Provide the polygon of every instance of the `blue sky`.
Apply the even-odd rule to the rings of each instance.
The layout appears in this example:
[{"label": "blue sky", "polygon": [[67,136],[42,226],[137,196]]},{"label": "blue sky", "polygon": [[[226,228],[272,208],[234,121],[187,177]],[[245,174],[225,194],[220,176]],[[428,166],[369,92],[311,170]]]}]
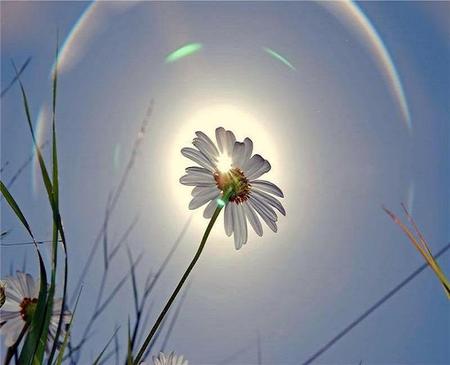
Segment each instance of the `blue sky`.
[{"label": "blue sky", "polygon": [[[146,3],[100,3],[88,22],[81,22],[62,65],[58,101],[58,131],[61,172],[61,207],[69,242],[70,282],[73,288],[101,223],[109,191],[118,184],[150,99],[155,101],[154,112],[125,191],[112,218],[109,235],[115,241],[137,215],[140,219],[127,242],[135,256],[143,255],[138,271],[141,286],[149,268],[156,270],[189,217],[193,214],[192,224],[153,295],[152,319],[156,315],[192,257],[206,224],[200,211],[188,212],[189,190],[177,182],[188,162],[178,152],[190,143],[197,128],[211,133],[217,125],[232,126],[240,140],[248,135],[273,166],[268,178],[283,187],[287,216],[280,220],[278,234],[266,231],[262,239],[253,234],[245,247],[237,253],[220,224],[216,226],[205,251],[192,276],[192,284],[168,348],[184,355],[194,364],[216,364],[243,348],[249,348],[234,358],[232,364],[256,364],[256,338],[259,331],[264,364],[300,364],[423,262],[420,256],[380,208],[383,204],[400,213],[400,201],[410,202],[413,214],[435,253],[449,241],[449,81],[449,4],[444,2],[374,2],[357,4],[378,32],[401,81],[411,117],[409,129],[379,58],[357,25],[331,8],[314,2]],[[433,274],[428,269],[318,359],[318,363],[427,364],[449,364],[450,315],[448,301]],[[32,61],[22,77],[31,98],[33,120],[45,114],[51,96],[49,75],[53,63],[56,28],[65,40],[91,3],[79,2],[2,2],[1,69],[2,88],[14,75],[9,59],[21,64],[31,55]],[[32,151],[17,85],[1,99],[1,164],[9,163],[1,178],[7,182]],[[39,177],[31,165],[11,188],[39,239],[51,237],[51,215]],[[119,299],[104,315],[80,363],[87,363],[119,323],[121,336],[125,341],[127,315],[133,311],[131,285],[121,290]],[[73,337],[79,336],[88,319],[99,284],[102,258],[98,253],[86,280]],[[37,272],[31,246],[1,249],[2,277],[11,267],[20,268],[26,254],[28,271]],[[2,200],[2,230],[12,229],[4,243],[21,242],[28,238]],[[167,54],[190,41],[204,44],[200,52],[170,64],[163,62]],[[111,288],[129,268],[125,250],[120,251],[107,287]],[[265,46],[277,51],[295,65],[295,72],[262,51]],[[49,134],[49,124],[42,123],[42,142]],[[440,261],[448,274],[448,253]]]}]

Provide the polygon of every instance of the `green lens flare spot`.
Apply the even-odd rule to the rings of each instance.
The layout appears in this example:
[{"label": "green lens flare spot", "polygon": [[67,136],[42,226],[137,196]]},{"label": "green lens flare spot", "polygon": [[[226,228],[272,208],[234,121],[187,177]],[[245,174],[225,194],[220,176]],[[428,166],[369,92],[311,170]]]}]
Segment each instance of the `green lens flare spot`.
[{"label": "green lens flare spot", "polygon": [[291,69],[295,71],[296,71],[296,69],[292,64],[291,62],[290,62],[284,57],[275,51],[269,48],[265,47],[262,49],[277,60],[281,62],[287,66]]},{"label": "green lens flare spot", "polygon": [[171,63],[176,61],[180,59],[193,54],[199,51],[203,46],[201,43],[189,43],[179,48],[166,56],[165,61],[167,63]]},{"label": "green lens flare spot", "polygon": [[225,201],[220,198],[217,199],[217,204],[218,206],[223,208],[226,204]]}]

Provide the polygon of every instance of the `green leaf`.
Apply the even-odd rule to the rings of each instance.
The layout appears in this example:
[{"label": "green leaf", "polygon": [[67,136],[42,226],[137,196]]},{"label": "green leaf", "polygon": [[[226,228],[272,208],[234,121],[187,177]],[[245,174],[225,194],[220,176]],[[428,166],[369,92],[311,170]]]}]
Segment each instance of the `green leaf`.
[{"label": "green leaf", "polygon": [[58,40],[58,32],[57,35],[56,44],[55,65],[55,69],[53,73],[52,99],[52,149],[53,171],[53,197],[55,206],[58,207],[59,203],[59,189],[58,166],[57,150],[56,135],[56,99],[57,94],[58,64],[58,55],[59,51]]},{"label": "green leaf", "polygon": [[[52,191],[53,203],[50,201],[52,208],[54,225],[53,229],[52,256],[52,268],[51,287],[55,289],[56,274],[58,253],[58,232],[60,234],[65,257],[64,264],[64,275],[63,294],[61,311],[55,335],[55,340],[53,344],[49,355],[47,364],[50,365],[56,352],[59,337],[63,321],[65,302],[66,304],[67,284],[68,270],[67,249],[65,236],[59,209],[59,184],[58,161],[57,147],[56,126],[56,110],[58,69],[59,47],[59,36],[57,32],[56,42],[55,61],[55,68],[53,72],[52,89],[52,164],[53,168],[52,175]],[[54,289],[51,297],[49,294],[49,305],[53,302]],[[47,319],[49,324],[51,319],[51,312]]]},{"label": "green leaf", "polygon": [[15,200],[10,193],[5,185],[1,180],[0,183],[0,190],[2,194],[18,218],[24,226],[33,240],[34,242],[34,237],[32,233],[31,229],[21,210]]}]

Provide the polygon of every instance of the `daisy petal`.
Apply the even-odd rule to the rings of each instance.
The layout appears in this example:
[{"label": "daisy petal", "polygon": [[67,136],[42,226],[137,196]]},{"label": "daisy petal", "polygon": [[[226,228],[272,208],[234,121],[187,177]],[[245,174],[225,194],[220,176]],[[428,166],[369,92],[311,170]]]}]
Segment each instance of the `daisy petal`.
[{"label": "daisy petal", "polygon": [[2,310],[0,312],[0,323],[2,322],[11,320],[15,318],[20,318],[20,312],[18,311],[12,311],[4,310],[2,306]]},{"label": "daisy petal", "polygon": [[23,295],[19,293],[11,286],[7,286],[5,290],[6,300],[5,305],[9,303],[11,305],[17,307],[21,303],[23,299]]},{"label": "daisy petal", "polygon": [[225,232],[227,236],[231,236],[231,235],[233,232],[233,222],[231,205],[229,204],[228,203],[225,207],[224,218],[224,222]]},{"label": "daisy petal", "polygon": [[212,217],[217,207],[217,203],[216,199],[220,196],[218,194],[217,197],[210,202],[206,207],[203,214],[204,218],[209,219]]},{"label": "daisy petal", "polygon": [[251,139],[247,137],[244,140],[245,149],[244,152],[244,160],[243,164],[245,164],[251,157],[251,155],[253,151],[253,143]]},{"label": "daisy petal", "polygon": [[226,131],[226,137],[227,141],[226,148],[226,153],[230,156],[232,155],[235,142],[236,142],[236,139],[234,133],[231,131]]},{"label": "daisy petal", "polygon": [[262,164],[264,160],[259,154],[254,154],[246,163],[243,167],[242,167],[248,178],[248,172],[249,172],[255,169],[260,165]]},{"label": "daisy petal", "polygon": [[245,244],[247,244],[246,243],[248,239],[248,235],[247,222],[245,214],[244,208],[241,203],[237,205],[238,210],[239,218],[241,222],[241,233],[242,231],[241,240],[241,246]]},{"label": "daisy petal", "polygon": [[284,198],[284,195],[280,188],[274,184],[268,181],[262,180],[252,180],[254,181],[250,181],[251,185],[256,188],[279,197]]},{"label": "daisy petal", "polygon": [[16,318],[6,322],[0,329],[0,333],[4,335],[5,335],[5,347],[9,347],[13,346],[16,342],[22,330],[25,323],[20,317],[20,319]]},{"label": "daisy petal", "polygon": [[204,187],[206,186],[197,186],[192,190],[191,194],[193,197],[201,195],[207,195],[213,192],[214,190],[217,194],[217,195],[219,194],[219,190],[218,189],[215,185]]},{"label": "daisy petal", "polygon": [[214,156],[217,157],[219,156],[219,152],[216,146],[210,138],[204,133],[200,131],[197,131],[196,133],[197,137],[205,141],[205,142],[209,147],[209,148]]},{"label": "daisy petal", "polygon": [[261,217],[267,225],[273,232],[277,232],[277,227],[275,221],[269,217],[268,212],[263,209],[257,202],[256,200],[250,199],[248,201],[252,208],[256,210],[256,211]]},{"label": "daisy petal", "polygon": [[258,154],[256,154],[251,157],[243,167],[244,172],[246,176],[250,181],[256,179],[262,175],[263,174],[269,171],[271,167],[269,162],[263,158]]},{"label": "daisy petal", "polygon": [[212,162],[215,162],[217,159],[217,155],[215,155],[215,153],[213,149],[211,149],[209,145],[204,140],[199,138],[195,138],[192,143],[196,148]]},{"label": "daisy petal", "polygon": [[198,208],[202,206],[211,200],[217,197],[218,196],[217,189],[215,191],[211,190],[208,194],[195,196],[191,201],[189,204],[189,209],[193,210]]},{"label": "daisy petal", "polygon": [[241,205],[243,205],[245,214],[251,225],[257,235],[261,236],[263,235],[263,231],[261,223],[257,215],[254,210],[248,203],[249,202],[245,202]]},{"label": "daisy petal", "polygon": [[226,148],[227,140],[226,132],[224,128],[222,127],[220,127],[215,130],[215,133],[218,147],[220,151],[220,153],[224,153],[224,148]]},{"label": "daisy petal", "polygon": [[248,172],[247,177],[249,180],[253,180],[258,178],[269,171],[270,171],[271,167],[270,163],[266,160],[262,160],[264,161],[259,165],[250,171]]},{"label": "daisy petal", "polygon": [[7,291],[6,294],[6,299],[1,309],[7,311],[15,311],[19,312],[20,310],[20,303],[22,302],[23,298],[24,297],[19,298],[13,297],[15,298],[11,298],[11,296],[10,292]]},{"label": "daisy petal", "polygon": [[29,298],[34,294],[34,283],[32,286],[31,291],[28,286],[28,282],[33,280],[30,274],[25,273],[18,271],[16,273],[23,296]]},{"label": "daisy petal", "polygon": [[183,176],[179,180],[181,184],[189,186],[202,186],[204,187],[215,186],[215,182],[211,175],[210,177],[209,177],[192,174],[188,174]]},{"label": "daisy petal", "polygon": [[245,159],[244,153],[245,151],[245,147],[244,143],[238,142],[237,141],[234,145],[232,156],[233,166],[242,169],[243,163],[244,165]]},{"label": "daisy petal", "polygon": [[210,171],[207,169],[201,167],[195,166],[191,166],[193,167],[187,167],[185,170],[187,174],[190,174],[203,176],[208,177],[212,177],[211,171]]},{"label": "daisy petal", "polygon": [[182,155],[188,158],[197,163],[201,166],[207,169],[212,172],[214,172],[215,168],[213,163],[203,154],[199,151],[193,148],[189,147],[186,147],[181,150]]},{"label": "daisy petal", "polygon": [[251,194],[248,200],[250,203],[250,201],[255,205],[259,207],[272,221],[276,222],[278,219],[277,215],[274,209],[266,202],[257,196],[253,194]]},{"label": "daisy petal", "polygon": [[236,250],[239,250],[242,246],[242,238],[243,232],[241,218],[238,210],[238,206],[234,203],[230,203],[231,208],[233,220],[234,241]]},{"label": "daisy petal", "polygon": [[277,199],[270,195],[262,191],[256,190],[258,189],[253,189],[250,194],[253,194],[259,198],[259,199],[264,201],[276,209],[283,215],[285,216],[286,214],[284,207],[282,205]]},{"label": "daisy petal", "polygon": [[4,281],[6,284],[6,288],[7,292],[12,292],[12,294],[21,299],[19,301],[20,304],[20,302],[24,296],[20,283],[18,279],[14,277],[6,277]]}]

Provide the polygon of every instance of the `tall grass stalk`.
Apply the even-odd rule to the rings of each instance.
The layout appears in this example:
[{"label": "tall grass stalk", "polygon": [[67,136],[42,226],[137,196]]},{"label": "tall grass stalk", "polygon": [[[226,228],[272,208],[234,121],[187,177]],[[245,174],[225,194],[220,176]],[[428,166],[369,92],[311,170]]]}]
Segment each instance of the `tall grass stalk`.
[{"label": "tall grass stalk", "polygon": [[404,204],[401,205],[407,218],[410,223],[415,231],[416,235],[393,213],[391,211],[384,207],[383,208],[390,217],[402,230],[408,238],[412,244],[422,256],[427,263],[433,271],[443,287],[448,299],[450,299],[450,282],[445,275],[443,271],[433,255],[432,254],[428,244],[420,230]]}]

